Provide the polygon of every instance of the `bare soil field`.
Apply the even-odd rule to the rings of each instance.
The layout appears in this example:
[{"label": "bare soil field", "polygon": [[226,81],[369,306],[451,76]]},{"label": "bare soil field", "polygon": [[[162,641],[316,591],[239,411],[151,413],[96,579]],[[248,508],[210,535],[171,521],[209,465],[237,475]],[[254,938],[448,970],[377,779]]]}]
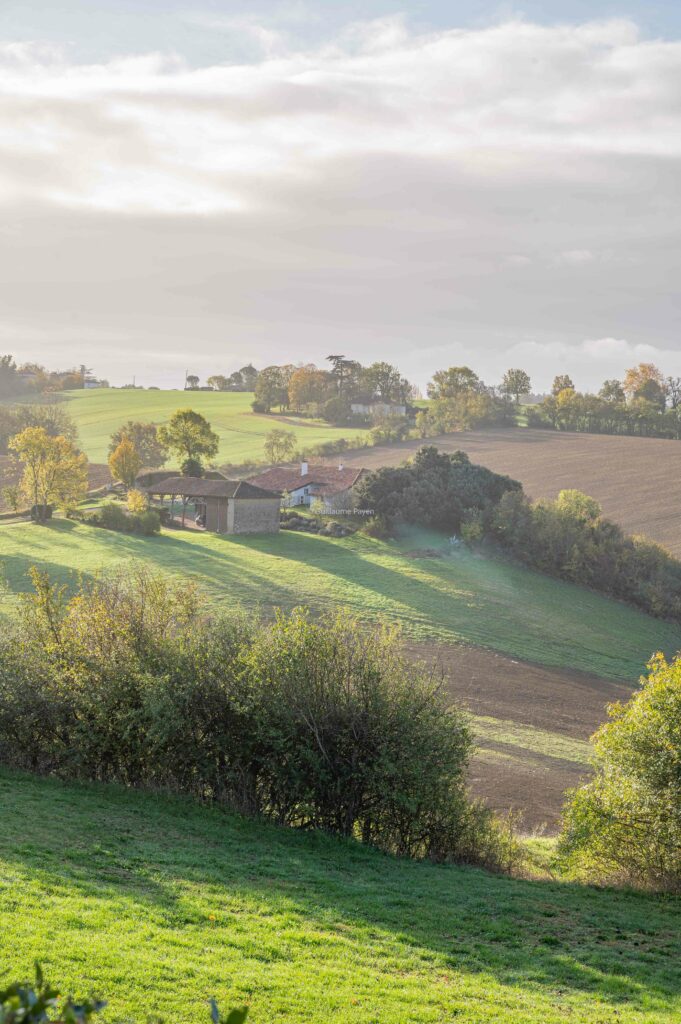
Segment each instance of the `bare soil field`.
[{"label": "bare soil field", "polygon": [[[9,456],[0,456],[0,512],[9,511],[9,506],[5,500],[3,492],[4,488],[18,483],[21,473],[16,464]],[[89,490],[95,490],[111,482],[111,475],[108,466],[91,463],[88,468]]]},{"label": "bare soil field", "polygon": [[399,464],[423,444],[432,444],[444,451],[464,450],[476,462],[521,481],[530,496],[554,498],[561,489],[576,488],[596,498],[602,505],[605,514],[632,534],[641,534],[663,545],[674,555],[681,557],[681,442],[660,439],[557,432],[519,428],[464,432],[357,451],[342,457],[345,465],[363,465],[371,469]]},{"label": "bare soil field", "polygon": [[[414,659],[435,666],[442,671],[449,694],[468,709],[483,724],[494,718],[499,723],[491,735],[478,735],[478,749],[471,766],[471,789],[497,810],[503,812],[513,809],[522,813],[522,830],[530,831],[545,825],[548,832],[556,831],[566,788],[575,787],[588,773],[588,765],[576,742],[577,754],[569,753],[570,741],[586,741],[606,718],[606,704],[630,697],[632,687],[583,673],[562,669],[552,669],[519,661],[484,649],[441,643],[406,644],[406,651]],[[520,737],[514,734],[514,725],[519,727]],[[473,731],[480,732],[474,718]]]}]

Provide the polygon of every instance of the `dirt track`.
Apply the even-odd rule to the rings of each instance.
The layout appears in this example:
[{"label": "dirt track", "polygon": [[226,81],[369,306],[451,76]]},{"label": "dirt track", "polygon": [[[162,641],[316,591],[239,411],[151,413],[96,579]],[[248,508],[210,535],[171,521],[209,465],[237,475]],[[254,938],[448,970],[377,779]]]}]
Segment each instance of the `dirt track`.
[{"label": "dirt track", "polygon": [[[547,668],[522,662],[483,649],[434,643],[406,645],[408,654],[417,660],[441,667],[449,693],[475,714],[512,722],[575,739],[586,740],[606,718],[605,708],[608,703],[628,699],[631,687],[578,672]],[[560,758],[497,743],[482,742],[480,751],[471,764],[471,788],[476,795],[483,797],[498,811],[521,810],[523,817],[523,828],[530,830],[546,824],[549,832],[556,830],[565,790],[576,785],[586,774],[585,766]]]},{"label": "dirt track", "polygon": [[485,431],[471,431],[352,452],[343,457],[345,465],[362,465],[372,469],[385,465],[397,465],[424,444],[432,444],[444,451],[464,450],[476,462],[520,480],[531,497],[555,497],[560,489],[577,488],[599,500],[606,515],[621,525],[628,533],[642,534],[663,545],[675,555],[681,556],[681,442],[648,438],[609,436],[511,428]]}]

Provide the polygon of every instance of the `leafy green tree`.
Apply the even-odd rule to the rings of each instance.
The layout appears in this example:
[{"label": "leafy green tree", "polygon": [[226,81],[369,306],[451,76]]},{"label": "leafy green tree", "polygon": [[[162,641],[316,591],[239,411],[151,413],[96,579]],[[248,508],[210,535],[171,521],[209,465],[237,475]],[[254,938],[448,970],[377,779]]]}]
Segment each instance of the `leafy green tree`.
[{"label": "leafy green tree", "polygon": [[133,444],[141,460],[142,467],[160,467],[167,461],[168,455],[167,450],[159,440],[157,427],[154,423],[129,420],[113,433],[109,445],[109,454],[113,453],[123,440],[125,438],[129,439]]},{"label": "leafy green tree", "polygon": [[500,388],[501,393],[510,397],[518,404],[522,396],[531,393],[531,383],[530,378],[526,371],[516,368],[510,369],[504,374]]},{"label": "leafy green tree", "polygon": [[556,396],[563,390],[568,389],[575,390],[573,381],[568,374],[554,376],[551,392],[552,396]]},{"label": "leafy green tree", "polygon": [[612,705],[609,709],[610,721],[594,735],[594,777],[571,794],[565,811],[560,853],[565,864],[576,875],[593,881],[623,883],[672,892],[681,892],[681,658],[668,663],[661,653],[652,658],[648,677],[642,680],[641,687],[627,703]]},{"label": "leafy green tree", "polygon": [[217,454],[219,446],[219,437],[211,428],[209,423],[200,413],[189,408],[176,411],[167,424],[158,428],[158,438],[162,445],[176,455],[178,460],[212,458]]},{"label": "leafy green tree", "polygon": [[220,374],[214,375],[207,378],[207,385],[217,391],[225,391],[229,390],[229,378]]},{"label": "leafy green tree", "polygon": [[607,379],[603,384],[599,392],[599,397],[604,401],[612,403],[624,403],[626,396],[622,383],[616,379]]},{"label": "leafy green tree", "polygon": [[11,355],[2,355],[0,358],[0,397],[8,397],[18,394],[21,390],[21,383],[17,373],[17,365]]},{"label": "leafy green tree", "polygon": [[255,383],[253,407],[255,411],[269,413],[275,405],[283,409],[288,406],[288,386],[285,373],[282,367],[272,365],[265,368],[259,373]]},{"label": "leafy green tree", "polygon": [[296,435],[291,431],[280,429],[273,429],[266,435],[263,446],[265,456],[269,462],[276,463],[285,461],[291,458],[296,448]]},{"label": "leafy green tree", "polygon": [[386,362],[375,362],[361,372],[361,385],[371,397],[375,397],[384,402],[404,404],[408,400],[411,390],[411,385],[401,374],[398,368]]},{"label": "leafy green tree", "polygon": [[187,375],[185,384],[185,388],[190,390],[194,390],[198,389],[199,383],[199,377],[196,375]]},{"label": "leafy green tree", "polygon": [[468,366],[455,366],[448,369],[437,371],[428,385],[427,390],[428,397],[436,399],[457,397],[464,393],[477,393],[483,390],[484,386],[478,375]]}]

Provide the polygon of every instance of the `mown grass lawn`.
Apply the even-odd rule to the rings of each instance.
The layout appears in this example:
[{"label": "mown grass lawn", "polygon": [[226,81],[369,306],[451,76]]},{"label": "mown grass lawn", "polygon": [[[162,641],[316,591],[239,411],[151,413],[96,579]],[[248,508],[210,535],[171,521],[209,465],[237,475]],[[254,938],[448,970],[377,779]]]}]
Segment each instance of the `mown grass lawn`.
[{"label": "mown grass lawn", "polygon": [[252,393],[233,393],[104,389],[65,392],[66,408],[78,427],[80,445],[92,462],[106,462],[111,434],[129,419],[161,424],[168,421],[176,409],[191,408],[205,416],[221,440],[217,460],[218,464],[243,462],[263,458],[263,443],[265,435],[274,428],[280,427],[293,432],[300,446],[312,445],[342,437],[351,438],[365,434],[364,429],[331,427],[323,422],[289,415],[285,417],[257,415],[251,411]]},{"label": "mown grass lawn", "polygon": [[[452,549],[444,538],[416,531],[400,541],[383,542],[360,535],[340,540],[287,531],[275,536],[232,537],[189,531],[166,531],[156,538],[132,537],[66,521],[55,521],[49,527],[24,524],[0,526],[0,564],[13,591],[30,589],[27,571],[33,564],[46,568],[55,579],[66,580],[142,560],[172,574],[178,587],[193,579],[223,607],[238,604],[266,610],[303,604],[315,609],[345,606],[369,621],[381,616],[402,626],[407,637],[475,644],[541,664],[579,669],[609,678],[635,681],[653,652],[660,649],[671,655],[681,647],[681,629],[580,588],[461,548]],[[405,554],[414,547],[441,546],[445,558],[409,558]]]},{"label": "mown grass lawn", "polygon": [[250,1002],[252,1024],[281,1021],[393,1024],[461,1021],[470,1024],[561,1024],[565,1021],[611,1024],[667,1024],[681,1015],[680,901],[562,884],[514,880],[471,869],[397,861],[352,843],[275,828],[186,801],[104,787],[67,785],[0,771],[0,918],[2,922],[1,970],[8,976],[28,976],[37,958],[66,991],[94,991],[110,999],[104,1021],[146,1021],[148,1013],[161,1013],[168,1024],[207,1024],[207,999],[214,994],[224,1007]]}]

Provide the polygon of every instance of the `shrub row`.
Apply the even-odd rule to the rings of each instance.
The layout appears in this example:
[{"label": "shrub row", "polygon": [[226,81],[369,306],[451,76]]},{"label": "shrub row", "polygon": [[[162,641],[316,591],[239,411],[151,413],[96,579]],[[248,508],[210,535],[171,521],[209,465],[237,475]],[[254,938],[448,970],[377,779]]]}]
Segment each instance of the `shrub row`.
[{"label": "shrub row", "polygon": [[126,511],[118,504],[107,502],[94,512],[87,515],[86,519],[90,524],[104,528],[129,533],[134,533],[149,536],[159,533],[161,526],[161,518],[155,510],[151,509],[136,512]]},{"label": "shrub row", "polygon": [[238,614],[209,620],[196,591],[134,566],[126,579],[116,577],[86,585],[72,598],[34,569],[35,594],[25,598],[14,629],[0,640],[0,758],[8,765],[61,776],[165,788],[225,804],[240,811],[269,817],[282,824],[353,836],[394,854],[504,866],[513,854],[513,844],[488,811],[468,797],[465,779],[472,738],[464,714],[446,705],[436,680],[400,657],[396,634],[384,628],[368,634],[343,613],[314,623],[301,609],[266,625]]}]

